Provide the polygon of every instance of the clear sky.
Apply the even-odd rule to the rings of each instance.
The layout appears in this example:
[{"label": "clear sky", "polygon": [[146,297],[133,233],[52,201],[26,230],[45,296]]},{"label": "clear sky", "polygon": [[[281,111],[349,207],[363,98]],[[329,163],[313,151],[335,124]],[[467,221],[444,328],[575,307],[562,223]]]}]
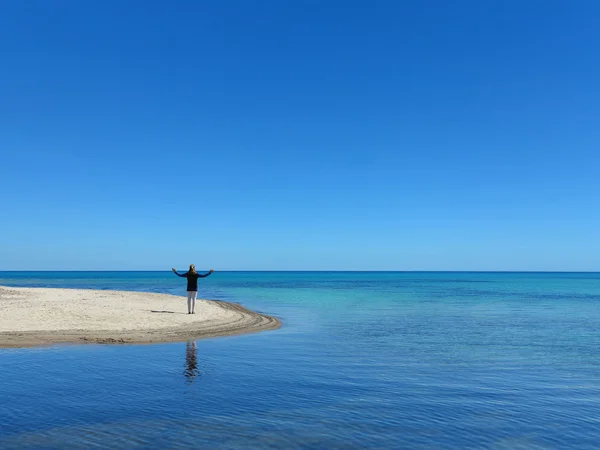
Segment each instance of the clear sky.
[{"label": "clear sky", "polygon": [[385,1],[85,1],[7,0],[0,2],[0,270],[167,270],[194,262],[199,269],[232,270],[600,270],[600,2],[595,0]]}]

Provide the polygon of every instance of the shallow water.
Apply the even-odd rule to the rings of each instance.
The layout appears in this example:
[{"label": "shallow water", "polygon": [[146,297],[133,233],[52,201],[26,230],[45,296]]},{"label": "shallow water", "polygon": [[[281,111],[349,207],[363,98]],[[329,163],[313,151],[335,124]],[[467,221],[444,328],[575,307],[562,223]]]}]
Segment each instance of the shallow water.
[{"label": "shallow water", "polygon": [[[110,346],[99,345],[0,350],[0,448],[80,448],[289,447],[318,448],[598,448],[600,438],[600,274],[469,273],[264,273],[218,273],[200,282],[200,297],[234,301],[282,319],[283,329],[258,334],[167,344]],[[185,294],[182,280],[167,272],[0,272],[0,285],[117,289]]]}]

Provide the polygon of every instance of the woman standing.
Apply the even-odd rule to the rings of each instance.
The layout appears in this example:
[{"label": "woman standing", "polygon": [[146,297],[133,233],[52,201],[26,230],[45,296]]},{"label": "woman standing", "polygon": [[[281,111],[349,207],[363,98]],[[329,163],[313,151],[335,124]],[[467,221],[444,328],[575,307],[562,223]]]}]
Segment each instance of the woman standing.
[{"label": "woman standing", "polygon": [[189,268],[189,271],[184,274],[178,274],[175,268],[171,269],[177,276],[187,278],[188,309],[188,314],[194,314],[195,304],[197,296],[197,284],[198,278],[203,278],[208,276],[214,272],[213,268],[207,274],[199,274],[196,272],[195,265],[191,264]]}]

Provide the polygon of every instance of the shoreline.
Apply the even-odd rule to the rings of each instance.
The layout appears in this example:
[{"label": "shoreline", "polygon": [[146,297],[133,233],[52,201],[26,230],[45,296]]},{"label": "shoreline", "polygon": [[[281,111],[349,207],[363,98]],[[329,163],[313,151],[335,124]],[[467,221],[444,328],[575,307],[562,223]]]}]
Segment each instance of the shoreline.
[{"label": "shoreline", "polygon": [[0,348],[9,348],[47,346],[57,344],[145,344],[193,340],[214,337],[236,335],[278,329],[281,325],[280,319],[252,311],[238,304],[215,300],[197,299],[194,316],[187,314],[187,298],[173,295],[141,292],[77,289],[8,287],[0,286]]}]

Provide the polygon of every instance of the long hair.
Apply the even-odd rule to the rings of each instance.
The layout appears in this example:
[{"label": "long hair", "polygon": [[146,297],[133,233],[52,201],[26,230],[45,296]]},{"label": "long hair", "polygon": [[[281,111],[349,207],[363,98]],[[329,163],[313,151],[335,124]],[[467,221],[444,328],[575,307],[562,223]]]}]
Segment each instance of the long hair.
[{"label": "long hair", "polygon": [[196,274],[195,264],[191,264],[189,268],[189,273]]}]

